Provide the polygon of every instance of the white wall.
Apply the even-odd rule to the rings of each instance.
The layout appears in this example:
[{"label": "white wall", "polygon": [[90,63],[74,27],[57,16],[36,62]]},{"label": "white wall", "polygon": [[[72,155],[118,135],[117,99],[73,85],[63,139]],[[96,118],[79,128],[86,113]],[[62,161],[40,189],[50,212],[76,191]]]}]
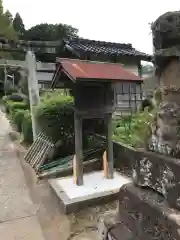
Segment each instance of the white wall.
[{"label": "white wall", "polygon": [[55,71],[55,63],[48,63],[40,62],[36,62],[36,66],[37,70],[48,70]]},{"label": "white wall", "polygon": [[53,77],[53,75],[54,73],[40,72],[36,72],[36,76],[38,81],[51,81]]}]

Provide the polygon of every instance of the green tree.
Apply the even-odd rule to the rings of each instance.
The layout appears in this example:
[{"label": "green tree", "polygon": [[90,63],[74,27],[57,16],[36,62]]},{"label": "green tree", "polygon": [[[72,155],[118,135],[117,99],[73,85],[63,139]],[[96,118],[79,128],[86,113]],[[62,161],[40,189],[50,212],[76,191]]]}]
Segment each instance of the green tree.
[{"label": "green tree", "polygon": [[0,38],[9,39],[7,40],[12,40],[17,38],[16,34],[11,23],[12,17],[11,13],[7,10],[4,14],[3,9],[3,4],[2,0],[0,0]]},{"label": "green tree", "polygon": [[3,4],[2,0],[0,0],[0,16],[3,15],[4,11],[3,8]]},{"label": "green tree", "polygon": [[13,21],[13,27],[14,29],[17,33],[19,38],[22,39],[24,37],[25,31],[25,27],[22,19],[19,13],[16,13],[15,17]]},{"label": "green tree", "polygon": [[[3,4],[2,0],[0,0],[0,42],[2,43],[6,43],[7,40],[15,40],[17,39],[17,35],[14,29],[13,28],[11,20],[12,20],[12,16],[10,12],[9,11],[3,12]],[[7,52],[3,52],[0,48],[0,58],[2,58],[11,59],[12,57],[11,53]]]},{"label": "green tree", "polygon": [[59,40],[70,35],[71,36],[77,35],[78,31],[77,29],[69,25],[63,24],[51,24],[43,23],[45,24],[41,24],[34,26],[28,30],[27,30],[25,34],[25,38],[26,40],[43,41],[54,41]]}]

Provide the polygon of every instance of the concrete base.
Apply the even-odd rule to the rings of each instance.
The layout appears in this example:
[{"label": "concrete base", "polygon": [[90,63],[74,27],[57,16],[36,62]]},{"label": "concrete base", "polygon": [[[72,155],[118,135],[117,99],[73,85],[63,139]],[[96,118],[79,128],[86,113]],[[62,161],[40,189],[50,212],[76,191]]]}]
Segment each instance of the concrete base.
[{"label": "concrete base", "polygon": [[49,183],[54,190],[57,195],[61,200],[63,209],[65,213],[75,212],[83,208],[97,204],[103,203],[116,199],[120,188],[125,184],[126,184],[132,181],[128,178],[121,175],[117,172],[114,173],[114,179],[108,179],[104,178],[103,171],[93,172],[84,174],[84,186],[78,186],[74,184],[74,180],[72,176],[64,178],[50,179]]}]

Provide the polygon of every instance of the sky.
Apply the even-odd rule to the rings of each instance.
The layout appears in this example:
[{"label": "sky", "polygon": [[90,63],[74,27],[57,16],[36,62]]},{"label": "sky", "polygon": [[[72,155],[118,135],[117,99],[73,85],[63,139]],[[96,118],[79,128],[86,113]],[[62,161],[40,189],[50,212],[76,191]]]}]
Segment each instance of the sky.
[{"label": "sky", "polygon": [[130,43],[138,50],[152,54],[152,38],[150,24],[158,17],[162,14],[168,11],[175,11],[180,10],[180,0],[174,0],[169,1],[159,0],[153,0],[149,1],[145,0],[93,0],[52,0],[48,1],[38,0],[3,0],[4,4],[4,10],[8,9],[14,16],[16,12],[19,12],[24,22],[26,28],[29,28],[34,25],[42,23],[59,23],[68,24],[79,29],[79,33],[80,37],[96,40],[107,41],[122,43]]}]

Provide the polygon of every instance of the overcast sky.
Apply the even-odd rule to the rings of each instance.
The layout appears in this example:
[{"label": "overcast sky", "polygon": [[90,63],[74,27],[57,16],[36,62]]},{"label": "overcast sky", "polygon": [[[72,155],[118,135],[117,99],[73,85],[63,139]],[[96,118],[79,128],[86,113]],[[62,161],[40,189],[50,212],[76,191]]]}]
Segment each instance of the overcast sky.
[{"label": "overcast sky", "polygon": [[5,9],[9,9],[13,15],[18,11],[23,19],[26,28],[27,28],[40,23],[64,23],[69,24],[79,29],[79,35],[82,37],[97,40],[112,41],[122,43],[131,43],[136,48],[147,53],[152,53],[152,49],[151,32],[149,23],[153,22],[158,16],[168,11],[180,10],[180,0],[174,0],[169,1],[159,0],[152,0],[150,1],[144,0],[72,0],[8,0],[3,0]]}]

